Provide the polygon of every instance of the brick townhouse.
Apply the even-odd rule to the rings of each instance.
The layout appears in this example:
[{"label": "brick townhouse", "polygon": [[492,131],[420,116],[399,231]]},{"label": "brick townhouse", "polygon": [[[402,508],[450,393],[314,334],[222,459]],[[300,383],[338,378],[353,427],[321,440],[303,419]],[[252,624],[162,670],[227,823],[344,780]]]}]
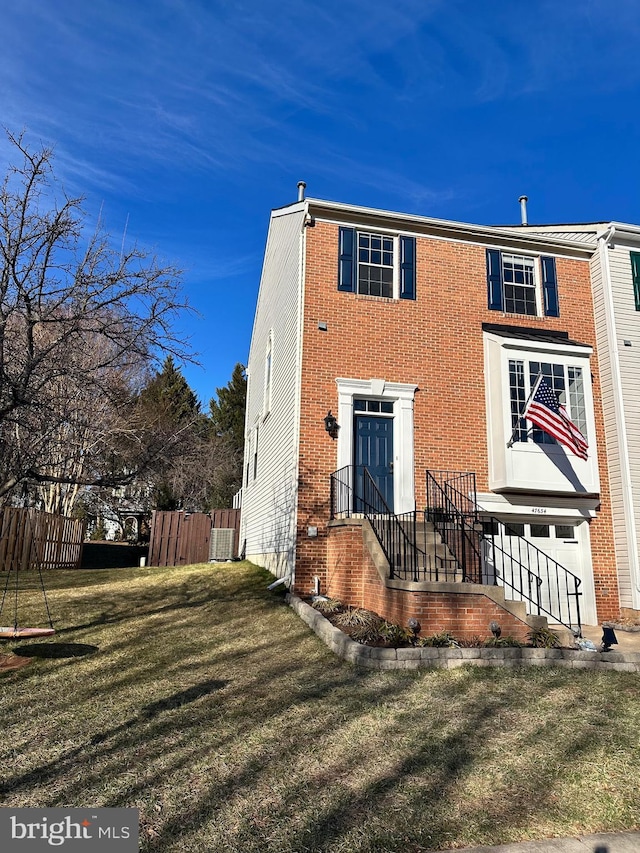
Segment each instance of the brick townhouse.
[{"label": "brick townhouse", "polygon": [[[370,608],[399,623],[415,615],[427,633],[447,629],[461,636],[487,633],[489,621],[499,620],[504,632],[522,637],[539,620],[574,627],[615,617],[620,611],[590,270],[593,246],[574,234],[545,234],[517,228],[478,226],[307,198],[301,183],[297,202],[272,211],[250,350],[241,538],[248,558],[264,566],[302,595],[320,592]],[[579,458],[521,416],[537,377],[542,376],[590,444],[586,459]]]}]

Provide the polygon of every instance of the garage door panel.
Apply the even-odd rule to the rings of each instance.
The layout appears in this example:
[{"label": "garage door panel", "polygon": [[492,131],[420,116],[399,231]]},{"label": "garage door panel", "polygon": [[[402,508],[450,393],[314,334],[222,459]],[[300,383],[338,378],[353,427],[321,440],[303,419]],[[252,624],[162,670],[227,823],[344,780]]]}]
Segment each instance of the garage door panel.
[{"label": "garage door panel", "polygon": [[[581,550],[577,526],[550,519],[532,522],[513,522],[508,519],[503,519],[493,541],[497,547],[492,548],[490,538],[486,542],[483,550],[485,582],[490,583],[496,582],[504,587],[506,599],[527,600],[518,590],[523,590],[533,601],[537,601],[543,609],[560,615],[563,622],[575,621],[575,582],[572,575],[581,579]],[[521,565],[525,564],[542,582],[538,584]],[[519,533],[524,528],[524,537],[513,536],[509,533]],[[567,575],[563,568],[572,573]],[[529,605],[528,610],[536,609]],[[526,542],[534,547],[528,548]]]}]

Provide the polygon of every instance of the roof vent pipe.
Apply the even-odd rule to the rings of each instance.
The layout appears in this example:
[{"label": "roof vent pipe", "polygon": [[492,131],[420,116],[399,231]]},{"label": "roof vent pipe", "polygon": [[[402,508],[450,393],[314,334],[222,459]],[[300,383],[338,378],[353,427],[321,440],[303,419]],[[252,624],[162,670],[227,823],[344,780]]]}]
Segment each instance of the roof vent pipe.
[{"label": "roof vent pipe", "polygon": [[519,199],[521,211],[521,224],[524,226],[528,225],[527,212],[527,205],[528,197],[525,195],[521,195]]},{"label": "roof vent pipe", "polygon": [[306,182],[300,180],[297,185],[298,191],[298,201],[304,201],[305,197]]}]

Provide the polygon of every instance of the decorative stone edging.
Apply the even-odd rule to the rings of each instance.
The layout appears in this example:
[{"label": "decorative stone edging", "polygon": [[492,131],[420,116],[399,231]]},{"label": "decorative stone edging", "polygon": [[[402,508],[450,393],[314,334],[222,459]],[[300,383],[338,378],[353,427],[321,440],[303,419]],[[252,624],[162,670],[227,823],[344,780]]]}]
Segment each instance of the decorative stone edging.
[{"label": "decorative stone edging", "polygon": [[350,663],[376,670],[438,668],[452,668],[464,665],[514,667],[523,665],[568,667],[583,669],[636,672],[640,671],[640,653],[603,652],[566,649],[528,648],[438,648],[434,647],[384,648],[367,646],[356,642],[326,619],[321,613],[293,594],[288,594],[285,599],[297,614],[335,654]]}]

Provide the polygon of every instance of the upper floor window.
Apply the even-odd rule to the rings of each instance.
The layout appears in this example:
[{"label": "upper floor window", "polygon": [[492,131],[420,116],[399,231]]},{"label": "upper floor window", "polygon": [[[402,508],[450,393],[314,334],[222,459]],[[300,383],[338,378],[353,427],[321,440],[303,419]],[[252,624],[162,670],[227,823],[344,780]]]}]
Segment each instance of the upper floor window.
[{"label": "upper floor window", "polygon": [[272,381],[272,367],[273,345],[272,333],[270,331],[265,357],[264,393],[263,410],[263,417],[266,417],[271,408]]},{"label": "upper floor window", "polygon": [[640,253],[636,252],[630,252],[631,265],[633,285],[634,289],[635,307],[636,311],[640,311]]},{"label": "upper floor window", "polygon": [[357,287],[358,293],[376,296],[393,297],[394,260],[394,241],[392,237],[358,231],[358,266]]},{"label": "upper floor window", "polygon": [[537,312],[535,272],[535,258],[516,255],[502,254],[502,259],[503,292],[504,298],[504,310],[508,313],[525,314],[535,316]]},{"label": "upper floor window", "polygon": [[546,256],[540,257],[512,254],[488,248],[486,253],[487,261],[488,309],[530,316],[559,316],[557,282],[555,258]]},{"label": "upper floor window", "polygon": [[402,235],[398,236],[357,230],[353,228],[341,227],[339,231],[339,256],[338,289],[342,291],[355,292],[366,295],[399,299],[415,299],[415,259],[416,249],[415,238]]}]

